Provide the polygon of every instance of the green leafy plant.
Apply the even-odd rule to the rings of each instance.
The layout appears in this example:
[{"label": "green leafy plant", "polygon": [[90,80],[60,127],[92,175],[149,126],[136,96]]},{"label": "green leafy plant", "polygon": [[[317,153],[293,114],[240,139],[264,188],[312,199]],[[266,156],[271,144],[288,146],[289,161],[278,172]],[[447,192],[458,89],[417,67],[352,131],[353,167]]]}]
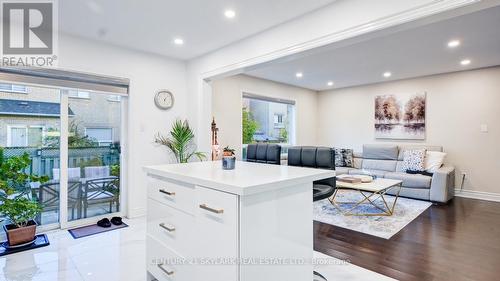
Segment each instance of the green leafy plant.
[{"label": "green leafy plant", "polygon": [[166,146],[175,156],[178,163],[187,163],[193,156],[197,157],[201,161],[207,158],[206,157],[205,153],[196,151],[196,147],[194,143],[194,134],[187,120],[176,120],[174,123],[170,132],[170,136],[164,136],[159,133],[156,135],[155,140],[156,143]]},{"label": "green leafy plant", "polygon": [[29,220],[34,219],[42,210],[41,206],[36,202],[30,199],[27,195],[30,191],[27,187],[30,182],[39,182],[43,183],[49,180],[47,176],[37,176],[26,173],[25,171],[30,165],[30,156],[26,153],[20,156],[5,159],[2,146],[0,148],[0,213],[7,217],[16,227],[24,227],[28,225]]},{"label": "green leafy plant", "polygon": [[111,165],[110,168],[111,169],[110,173],[111,175],[116,177],[120,177],[120,165],[118,164],[114,165]]},{"label": "green leafy plant", "polygon": [[235,149],[232,149],[228,146],[226,146],[223,150],[224,157],[225,156],[233,156],[235,152]]},{"label": "green leafy plant", "polygon": [[247,108],[243,108],[242,113],[242,136],[243,144],[249,144],[254,142],[253,137],[259,126],[258,122],[254,119],[252,114]]}]

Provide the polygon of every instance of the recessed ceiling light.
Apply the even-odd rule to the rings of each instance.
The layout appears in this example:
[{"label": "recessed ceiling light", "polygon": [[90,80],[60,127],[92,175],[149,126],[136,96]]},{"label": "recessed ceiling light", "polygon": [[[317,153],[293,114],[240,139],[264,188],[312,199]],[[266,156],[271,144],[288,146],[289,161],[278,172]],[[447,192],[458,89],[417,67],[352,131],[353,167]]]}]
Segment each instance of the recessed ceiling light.
[{"label": "recessed ceiling light", "polygon": [[232,19],[233,18],[236,16],[236,12],[234,10],[228,9],[229,10],[225,10],[224,14],[226,18]]},{"label": "recessed ceiling light", "polygon": [[174,44],[178,45],[182,45],[184,44],[184,40],[181,38],[175,38],[173,42],[174,42]]},{"label": "recessed ceiling light", "polygon": [[296,75],[297,78],[302,78],[303,77],[303,73],[301,72],[297,72]]},{"label": "recessed ceiling light", "polygon": [[383,73],[383,76],[387,78],[391,77],[392,75],[392,73],[390,72],[387,72]]},{"label": "recessed ceiling light", "polygon": [[326,84],[329,86],[333,86],[334,84],[334,82],[332,81],[330,81]]},{"label": "recessed ceiling light", "polygon": [[454,48],[459,46],[461,42],[458,40],[453,40],[448,42],[448,47],[450,48]]},{"label": "recessed ceiling light", "polygon": [[465,59],[461,61],[460,64],[466,66],[464,65],[469,65],[471,62],[471,60],[467,59]]}]

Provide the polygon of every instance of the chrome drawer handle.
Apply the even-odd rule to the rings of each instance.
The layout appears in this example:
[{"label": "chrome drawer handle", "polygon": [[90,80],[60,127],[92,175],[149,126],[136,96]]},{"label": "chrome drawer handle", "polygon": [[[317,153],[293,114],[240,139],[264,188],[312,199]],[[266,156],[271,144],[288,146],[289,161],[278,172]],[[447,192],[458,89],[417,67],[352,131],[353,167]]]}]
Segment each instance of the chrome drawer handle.
[{"label": "chrome drawer handle", "polygon": [[158,266],[157,264],[158,268],[166,274],[169,275],[169,276],[174,274],[174,271],[172,270],[165,269],[163,266],[163,264],[158,264]]},{"label": "chrome drawer handle", "polygon": [[216,209],[209,207],[205,204],[203,204],[199,205],[200,208],[217,214],[221,214],[225,211],[222,209]]},{"label": "chrome drawer handle", "polygon": [[170,232],[172,232],[176,230],[175,227],[170,227],[168,226],[164,223],[160,223],[159,226],[164,229]]},{"label": "chrome drawer handle", "polygon": [[170,192],[163,189],[159,189],[159,192],[170,196],[175,196],[176,193],[174,192]]}]

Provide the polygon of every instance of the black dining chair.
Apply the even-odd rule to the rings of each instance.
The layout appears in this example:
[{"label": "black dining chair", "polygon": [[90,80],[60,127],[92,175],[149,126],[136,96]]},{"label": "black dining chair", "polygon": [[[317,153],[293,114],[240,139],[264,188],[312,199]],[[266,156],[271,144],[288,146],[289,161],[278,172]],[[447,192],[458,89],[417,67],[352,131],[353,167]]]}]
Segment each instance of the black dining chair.
[{"label": "black dining chair", "polygon": [[268,144],[260,143],[258,144],[249,144],[247,147],[247,156],[246,161],[251,162],[280,165],[281,163],[281,146],[277,144]]}]

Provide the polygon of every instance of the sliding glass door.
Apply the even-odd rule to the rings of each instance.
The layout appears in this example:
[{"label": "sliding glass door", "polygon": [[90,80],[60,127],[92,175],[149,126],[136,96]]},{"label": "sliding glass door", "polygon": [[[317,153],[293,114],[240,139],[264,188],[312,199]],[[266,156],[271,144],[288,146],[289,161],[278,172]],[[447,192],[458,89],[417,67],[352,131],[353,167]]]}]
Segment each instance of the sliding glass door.
[{"label": "sliding glass door", "polygon": [[90,218],[120,212],[120,174],[122,97],[118,95],[91,92],[79,90],[71,90],[65,92],[68,98],[68,166],[67,181],[68,195],[67,199],[68,221]]},{"label": "sliding glass door", "polygon": [[[0,83],[0,145],[3,149],[3,156],[6,161],[13,158],[27,155],[30,163],[25,172],[32,175],[48,177],[48,182],[30,182],[25,186],[16,187],[17,192],[12,196],[21,196],[39,202],[43,210],[35,219],[39,225],[58,225],[60,213],[60,186],[58,180],[60,176],[60,124],[61,120],[60,107],[61,96],[59,89],[4,83]],[[2,224],[10,223],[2,217]]]},{"label": "sliding glass door", "polygon": [[[46,176],[49,180],[42,182],[31,182],[24,186],[19,186],[17,195],[24,196],[38,202],[42,206],[42,211],[36,220],[40,226],[49,228],[66,227],[89,222],[99,216],[112,215],[120,215],[123,206],[121,193],[122,139],[122,113],[126,97],[117,94],[75,89],[47,87],[43,85],[38,85],[17,83],[13,84],[6,81],[0,83],[0,145],[3,149],[4,158],[6,159],[27,154],[31,162],[25,172],[33,175]],[[10,223],[4,218],[0,218],[2,224]]]}]

